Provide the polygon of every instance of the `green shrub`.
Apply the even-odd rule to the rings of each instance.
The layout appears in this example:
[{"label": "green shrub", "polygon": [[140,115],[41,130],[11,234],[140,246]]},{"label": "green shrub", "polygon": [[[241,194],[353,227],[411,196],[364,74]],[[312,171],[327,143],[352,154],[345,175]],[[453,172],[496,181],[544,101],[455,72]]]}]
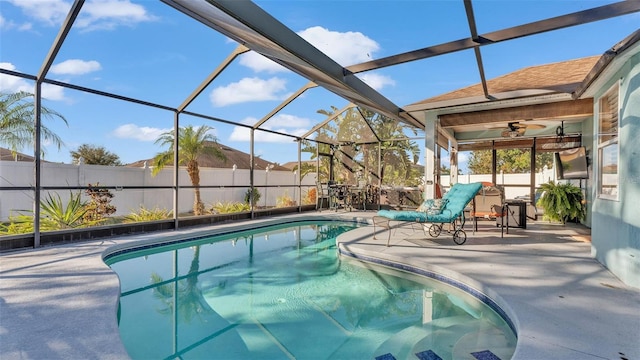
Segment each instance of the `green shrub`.
[{"label": "green shrub", "polygon": [[250,211],[250,206],[248,203],[234,202],[218,202],[212,206],[209,213],[216,214],[220,214],[233,213]]},{"label": "green shrub", "polygon": [[285,193],[281,196],[276,198],[276,206],[277,208],[284,207],[289,207],[296,206],[296,201],[290,197],[287,191],[285,191]]},{"label": "green shrub", "polygon": [[258,203],[261,197],[261,194],[257,188],[249,188],[246,192],[244,198],[244,202],[248,204],[250,204],[250,203],[254,206]]},{"label": "green shrub", "polygon": [[[84,219],[87,209],[87,203],[81,201],[81,192],[70,192],[70,197],[65,205],[58,193],[48,193],[46,197],[40,201],[40,231],[50,231],[86,227],[98,224],[101,221],[88,221]],[[17,234],[34,232],[34,212],[31,210],[19,210],[17,215],[10,215],[8,224],[4,224],[0,225],[0,232],[8,234]]]},{"label": "green shrub", "polygon": [[586,216],[586,210],[584,204],[582,190],[578,187],[571,184],[557,184],[551,181],[540,186],[543,193],[536,205],[544,208],[544,217],[552,221],[558,221],[564,223],[569,220],[584,220]]},{"label": "green shrub", "polygon": [[173,213],[173,211],[162,208],[155,207],[154,209],[148,209],[141,205],[137,212],[132,212],[124,217],[124,222],[127,223],[142,222],[160,220],[171,218]]}]

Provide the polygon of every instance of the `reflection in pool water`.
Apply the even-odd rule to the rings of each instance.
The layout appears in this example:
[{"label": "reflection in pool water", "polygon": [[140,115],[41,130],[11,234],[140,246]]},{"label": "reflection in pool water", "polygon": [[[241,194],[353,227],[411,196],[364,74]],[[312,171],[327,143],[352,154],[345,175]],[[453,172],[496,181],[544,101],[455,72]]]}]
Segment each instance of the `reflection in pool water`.
[{"label": "reflection in pool water", "polygon": [[416,358],[414,354],[429,350],[444,359],[470,358],[472,352],[488,350],[502,359],[511,358],[517,340],[504,320],[482,302],[458,289],[420,276],[337,257],[335,236],[358,226],[352,223],[318,222],[289,224],[122,254],[106,259],[121,279],[119,323],[122,340],[132,358],[235,359],[372,359],[390,353],[395,359]]}]

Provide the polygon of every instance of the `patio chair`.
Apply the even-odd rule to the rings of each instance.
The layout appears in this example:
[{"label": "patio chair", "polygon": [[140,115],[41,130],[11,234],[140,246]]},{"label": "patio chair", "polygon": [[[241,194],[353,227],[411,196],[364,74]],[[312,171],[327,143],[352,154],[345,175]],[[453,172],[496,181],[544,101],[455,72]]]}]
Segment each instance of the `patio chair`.
[{"label": "patio chair", "polygon": [[325,204],[328,209],[330,206],[330,198],[329,193],[328,184],[319,182],[316,182],[316,198],[317,196],[316,205],[316,211],[320,210],[321,211]]},{"label": "patio chair", "polygon": [[[478,231],[478,227],[477,223],[479,218],[493,220],[506,216],[506,209],[505,205],[504,192],[502,186],[497,186],[490,182],[482,182],[483,187],[480,192],[474,198],[475,208],[470,211],[470,217],[473,218],[474,224],[474,231]],[[503,237],[503,231],[501,231],[501,237]]]},{"label": "patio chair", "polygon": [[[441,232],[444,224],[451,224],[451,229],[453,241],[460,246],[466,242],[466,234],[463,229],[465,219],[464,212],[465,208],[469,202],[474,202],[474,198],[482,188],[482,183],[478,182],[469,184],[454,184],[451,188],[442,198],[441,203],[443,208],[436,210],[429,205],[433,203],[435,204],[438,202],[432,199],[425,200],[421,208],[411,211],[379,210],[373,218],[375,239],[376,225],[385,228],[389,231],[387,242],[387,247],[389,245],[392,227],[390,222],[395,221],[400,224],[409,222],[423,224],[423,228],[431,237],[437,237]],[[431,223],[427,232],[424,225]]]}]

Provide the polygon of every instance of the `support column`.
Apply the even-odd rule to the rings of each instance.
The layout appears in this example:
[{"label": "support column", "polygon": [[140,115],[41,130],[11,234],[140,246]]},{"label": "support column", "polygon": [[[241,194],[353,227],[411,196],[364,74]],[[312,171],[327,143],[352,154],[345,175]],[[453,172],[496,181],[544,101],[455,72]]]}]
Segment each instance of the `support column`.
[{"label": "support column", "polygon": [[458,143],[455,139],[450,139],[450,180],[451,184],[455,184],[459,182],[458,179],[459,168],[458,161]]},{"label": "support column", "polygon": [[425,187],[424,192],[425,198],[434,198],[435,194],[435,189],[438,169],[436,168],[437,130],[437,115],[434,113],[427,112],[425,122],[425,151],[424,158],[425,174],[424,172],[425,180]]},{"label": "support column", "polygon": [[249,195],[250,211],[251,215],[250,216],[251,219],[255,218],[255,211],[253,201],[254,179],[254,167],[255,163],[254,158],[254,143],[255,129],[251,128],[250,133],[250,186],[249,191],[250,191]]},{"label": "support column", "polygon": [[179,224],[179,138],[180,134],[179,123],[179,114],[177,111],[174,115],[174,129],[173,162],[173,174],[174,178],[173,180],[174,184],[173,193],[173,203],[174,225],[174,230],[178,230]]}]

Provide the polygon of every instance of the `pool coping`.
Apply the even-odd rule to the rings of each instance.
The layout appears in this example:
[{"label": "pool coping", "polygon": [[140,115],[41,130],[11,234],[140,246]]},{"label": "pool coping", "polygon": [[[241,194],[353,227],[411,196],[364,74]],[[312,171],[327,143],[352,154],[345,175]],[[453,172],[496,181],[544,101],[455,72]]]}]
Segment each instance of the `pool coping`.
[{"label": "pool coping", "polygon": [[378,228],[375,239],[373,226],[356,229],[337,238],[339,250],[376,263],[393,262],[399,268],[408,266],[430,271],[461,282],[483,293],[496,302],[514,324],[518,334],[518,342],[512,359],[633,359],[640,357],[640,290],[626,286],[592,257],[590,243],[578,240],[589,230],[581,226],[538,223],[527,229],[509,229],[510,234],[501,239],[499,230],[486,222],[485,226],[475,233],[467,229],[468,241],[463,245],[454,245],[450,235],[445,234],[436,239],[423,235],[421,231],[408,228],[392,230],[390,240],[391,246],[387,247],[387,231]]},{"label": "pool coping", "polygon": [[[428,269],[445,269],[446,276],[459,276],[467,285],[477,286],[500,305],[514,322],[519,336],[515,359],[560,358],[621,358],[619,352],[630,358],[640,358],[640,346],[636,341],[640,332],[640,290],[627,287],[592,258],[589,243],[573,242],[526,244],[520,250],[510,243],[517,241],[518,229],[506,242],[484,244],[482,235],[471,236],[466,245],[449,245],[445,239],[436,243],[418,244],[401,231],[392,237],[392,247],[386,248],[385,241],[373,239],[373,227],[365,226],[348,233],[348,238],[339,237],[339,245],[356,254],[370,255],[390,261],[398,261]],[[179,230],[127,236],[0,254],[0,355],[1,359],[122,359],[128,357],[120,339],[115,316],[119,292],[119,279],[102,260],[105,255],[124,249],[158,242],[158,238],[179,240],[198,236],[235,231],[291,221],[326,220],[370,221],[373,212],[333,213],[323,212],[278,216]],[[501,264],[503,257],[491,262],[476,261],[475,268],[463,261],[456,261],[454,257],[468,254],[503,253],[507,251],[521,250],[536,252],[535,261],[510,268],[511,263]],[[519,288],[514,279],[524,279],[536,272],[543,277],[540,289]],[[566,252],[571,252],[577,263],[566,266],[572,271],[564,271],[556,264],[566,262]],[[545,290],[542,301],[531,293],[535,290]],[[517,264],[522,251],[510,253]],[[573,299],[574,308],[566,308],[567,299]],[[598,314],[593,313],[593,307],[600,309]],[[510,272],[493,271],[505,268]]]}]

